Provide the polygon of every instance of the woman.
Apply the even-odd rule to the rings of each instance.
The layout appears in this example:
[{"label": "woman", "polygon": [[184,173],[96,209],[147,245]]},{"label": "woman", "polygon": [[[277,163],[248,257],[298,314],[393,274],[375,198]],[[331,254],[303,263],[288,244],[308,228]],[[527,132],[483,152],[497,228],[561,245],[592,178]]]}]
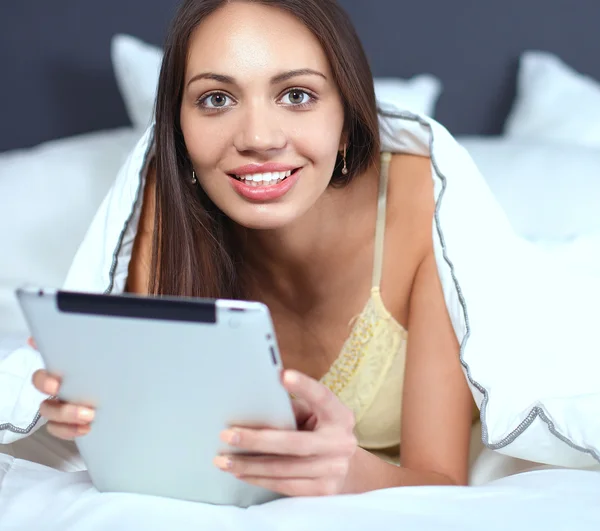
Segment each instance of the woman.
[{"label": "woman", "polygon": [[[457,485],[466,483],[473,400],[459,361],[459,345],[447,311],[435,261],[431,227],[435,208],[431,166],[428,156],[380,154],[378,119],[371,72],[355,31],[335,0],[258,0],[254,1],[186,0],[176,16],[167,43],[159,84],[153,150],[149,155],[142,202],[127,268],[125,290],[142,294],[243,298],[263,301],[271,310],[285,367],[284,384],[295,396],[301,432],[237,429],[223,433],[225,441],[263,457],[215,456],[215,464],[250,483],[292,496],[356,493],[403,485]],[[39,409],[52,434],[70,439],[92,430],[94,411],[48,398]],[[40,369],[33,377],[35,387],[44,394],[56,395],[60,380]]]}]

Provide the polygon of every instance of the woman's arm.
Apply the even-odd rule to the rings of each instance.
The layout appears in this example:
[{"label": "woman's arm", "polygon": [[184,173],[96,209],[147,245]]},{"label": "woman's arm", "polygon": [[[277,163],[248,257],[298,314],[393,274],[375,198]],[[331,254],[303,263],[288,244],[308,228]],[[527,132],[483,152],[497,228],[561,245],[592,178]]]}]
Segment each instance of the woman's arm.
[{"label": "woman's arm", "polygon": [[472,397],[459,360],[459,346],[446,307],[432,249],[417,269],[410,302],[409,334],[404,387],[402,422],[401,467],[390,464],[365,451],[359,449],[352,459],[345,492],[356,493],[397,486],[440,485],[466,485],[468,477],[469,446],[472,416]]},{"label": "woman's arm", "polygon": [[408,344],[403,403],[401,461],[406,468],[443,475],[456,484],[466,484],[468,477],[469,446],[472,422],[473,400],[459,357],[459,345],[447,310],[432,248],[419,268],[411,298],[409,319],[410,339]]}]

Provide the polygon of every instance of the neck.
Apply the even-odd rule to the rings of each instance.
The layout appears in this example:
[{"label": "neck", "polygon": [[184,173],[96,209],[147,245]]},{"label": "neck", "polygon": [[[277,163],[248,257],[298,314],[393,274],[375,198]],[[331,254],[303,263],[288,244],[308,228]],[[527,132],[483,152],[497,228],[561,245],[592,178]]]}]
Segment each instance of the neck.
[{"label": "neck", "polygon": [[298,307],[299,301],[304,301],[309,305],[326,297],[338,288],[347,284],[348,278],[356,268],[365,269],[364,256],[369,259],[368,266],[372,266],[372,257],[358,250],[373,244],[376,214],[377,178],[374,172],[369,171],[342,189],[329,188],[312,208],[303,216],[287,226],[274,230],[248,230],[245,234],[246,246],[245,261],[255,285],[252,290],[264,298],[266,294],[286,305]]}]

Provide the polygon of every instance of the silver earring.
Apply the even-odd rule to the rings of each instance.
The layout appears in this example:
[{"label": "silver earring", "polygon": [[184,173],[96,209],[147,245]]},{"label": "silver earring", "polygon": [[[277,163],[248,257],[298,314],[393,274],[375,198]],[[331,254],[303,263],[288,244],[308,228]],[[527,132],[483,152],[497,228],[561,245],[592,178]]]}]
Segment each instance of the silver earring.
[{"label": "silver earring", "polygon": [[347,175],[349,171],[348,172],[346,155],[347,153],[347,144],[345,144],[344,147],[343,160],[344,164],[342,169],[342,173],[343,175]]},{"label": "silver earring", "polygon": [[191,181],[193,185],[197,184],[197,179],[194,169],[192,173],[192,177]]}]

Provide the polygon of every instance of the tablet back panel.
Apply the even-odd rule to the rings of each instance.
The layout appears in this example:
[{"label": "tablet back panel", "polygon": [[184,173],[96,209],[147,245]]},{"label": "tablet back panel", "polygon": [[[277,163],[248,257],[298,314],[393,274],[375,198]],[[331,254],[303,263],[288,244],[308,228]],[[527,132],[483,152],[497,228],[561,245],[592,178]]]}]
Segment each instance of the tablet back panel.
[{"label": "tablet back panel", "polygon": [[89,434],[76,441],[94,484],[101,491],[135,492],[219,504],[246,506],[276,499],[275,493],[249,485],[216,468],[211,462],[218,453],[233,450],[220,442],[219,433],[231,425],[295,429],[295,421],[289,398],[280,381],[281,363],[271,319],[267,307],[259,303],[182,299],[166,299],[51,292],[36,290],[18,290],[17,295],[48,370],[63,377],[60,399],[96,406],[96,416]]}]

